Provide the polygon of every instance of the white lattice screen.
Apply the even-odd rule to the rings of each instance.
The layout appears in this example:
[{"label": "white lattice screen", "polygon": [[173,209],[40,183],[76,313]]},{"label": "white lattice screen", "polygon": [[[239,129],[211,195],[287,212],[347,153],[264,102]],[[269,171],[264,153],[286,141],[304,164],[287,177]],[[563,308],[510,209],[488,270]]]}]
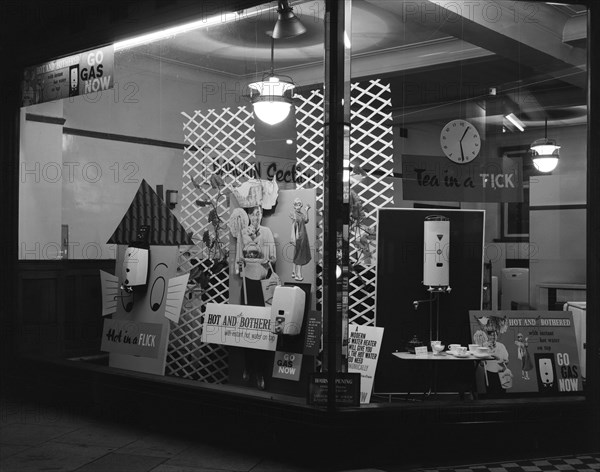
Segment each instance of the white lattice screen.
[{"label": "white lattice screen", "polygon": [[[360,196],[365,214],[363,223],[368,226],[375,227],[377,209],[393,203],[393,144],[391,106],[391,86],[377,79],[363,82],[351,83],[351,123],[350,146],[350,167],[359,166],[368,174],[361,182],[354,183],[352,188]],[[359,264],[350,279],[349,323],[374,325],[375,289],[375,278],[376,268],[374,264]],[[358,259],[359,250],[354,241],[350,240],[350,261]],[[371,251],[374,263],[376,258],[374,241],[371,241]]]},{"label": "white lattice screen", "polygon": [[[210,186],[209,180],[212,174],[220,174],[227,185],[243,182],[254,175],[255,142],[253,112],[244,107],[197,111],[192,115],[182,113],[186,120],[184,124],[184,138],[185,142],[183,172],[183,186],[180,206],[183,226],[194,235],[195,246],[181,253],[179,271],[185,274],[195,268],[208,271],[211,263],[205,262],[209,254],[202,241],[202,234],[209,226],[208,216],[210,208],[196,205],[197,200],[215,200],[218,192]],[[227,350],[219,346],[200,342],[202,308],[206,302],[227,303],[229,298],[228,270],[223,270],[215,274],[211,274],[210,287],[204,292],[191,283],[185,296],[185,302],[178,324],[171,323],[166,372],[170,375],[221,384],[228,378]],[[224,198],[218,202],[218,213],[224,221],[228,221],[228,207]],[[229,246],[228,232],[225,228],[221,236],[225,248]]]},{"label": "white lattice screen", "polygon": [[[353,187],[361,199],[365,213],[364,225],[372,226],[376,224],[376,209],[393,203],[393,144],[391,108],[391,86],[379,80],[364,81],[351,84],[351,114],[350,163],[351,167],[357,165],[367,172],[367,178]],[[298,142],[297,152],[298,174],[302,179],[298,187],[317,187],[317,203],[319,215],[323,216],[323,130],[324,126],[323,109],[324,96],[321,90],[314,90],[304,95],[296,95],[296,111]],[[373,325],[375,321],[374,315],[375,297],[375,264],[357,266],[357,272],[353,272],[350,281],[350,322]],[[319,252],[318,266],[317,295],[319,310],[322,304],[322,252]],[[322,228],[323,218],[320,219],[318,248],[322,247]],[[350,257],[356,259],[358,251],[357,247],[351,243]],[[375,261],[375,245],[373,240],[371,250]]]},{"label": "white lattice screen", "polygon": [[316,302],[317,310],[321,310],[323,297],[322,268],[323,223],[324,193],[323,184],[324,138],[323,134],[324,124],[324,96],[321,90],[312,90],[305,95],[296,94],[294,98],[296,102],[295,112],[296,118],[297,146],[296,154],[297,166],[297,188],[316,188],[316,196],[317,234],[315,239],[316,284]]},{"label": "white lattice screen", "polygon": [[[202,234],[209,226],[207,207],[197,206],[196,200],[214,199],[217,191],[210,188],[209,179],[212,174],[220,172],[228,185],[242,182],[254,176],[255,141],[253,112],[245,107],[232,109],[197,111],[192,115],[185,114],[184,132],[185,138],[183,185],[181,203],[182,225],[194,235],[195,246],[182,253],[179,270],[186,273],[197,267],[208,271],[210,267],[204,262],[208,254],[202,242]],[[378,80],[351,84],[352,102],[350,148],[351,166],[358,165],[366,171],[368,177],[354,187],[362,201],[365,214],[365,224],[374,225],[377,209],[393,202],[393,170],[390,86]],[[228,299],[228,273],[224,270],[212,276],[209,290],[202,291],[190,285],[178,325],[172,324],[167,359],[167,374],[220,384],[227,379],[227,353],[222,347],[200,343],[202,306],[208,302],[226,303]],[[323,149],[324,136],[323,95],[322,90],[314,90],[296,97],[297,165],[298,188],[316,188],[319,227],[316,245],[317,279],[317,309],[321,309],[322,301]],[[350,322],[361,324],[374,324],[375,266],[361,266],[350,280]],[[226,222],[228,210],[223,199],[219,206],[219,214]],[[228,233],[224,230],[222,238],[228,248]],[[356,247],[351,246],[351,258],[356,255]]]}]

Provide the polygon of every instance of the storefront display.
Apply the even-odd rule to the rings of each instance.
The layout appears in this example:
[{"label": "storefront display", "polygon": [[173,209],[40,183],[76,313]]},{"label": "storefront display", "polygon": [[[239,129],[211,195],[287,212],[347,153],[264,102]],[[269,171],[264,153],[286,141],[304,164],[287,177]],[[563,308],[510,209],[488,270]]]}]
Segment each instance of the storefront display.
[{"label": "storefront display", "polygon": [[[47,60],[24,70],[20,139],[20,260],[27,260],[36,244],[43,248],[31,259],[85,259],[98,275],[98,297],[89,297],[102,320],[85,355],[101,359],[104,368],[155,375],[162,383],[174,380],[277,402],[333,407],[327,383],[336,380],[340,405],[393,407],[415,392],[440,393],[444,399],[479,402],[503,396],[524,398],[585,396],[593,370],[585,360],[586,323],[557,307],[585,301],[589,286],[588,217],[588,168],[587,7],[534,1],[536,14],[550,21],[513,25],[528,12],[522,2],[484,2],[489,9],[455,10],[442,2],[356,0],[345,3],[347,44],[330,44],[327,15],[336,2],[308,1],[266,3],[193,22],[185,31],[132,44],[119,42]],[[332,76],[327,47],[345,53],[347,80],[343,138],[332,127],[342,124],[326,102]],[[561,146],[546,155],[561,158],[549,172],[534,162],[545,150],[530,151],[541,135]],[[324,160],[333,138],[340,138],[340,168]],[[558,296],[549,307],[545,291],[554,285],[579,288]],[[283,27],[277,18],[295,23],[290,34],[273,32]],[[98,263],[115,261],[112,274]],[[279,116],[271,105],[284,105]],[[491,7],[500,13],[490,22]]]}]

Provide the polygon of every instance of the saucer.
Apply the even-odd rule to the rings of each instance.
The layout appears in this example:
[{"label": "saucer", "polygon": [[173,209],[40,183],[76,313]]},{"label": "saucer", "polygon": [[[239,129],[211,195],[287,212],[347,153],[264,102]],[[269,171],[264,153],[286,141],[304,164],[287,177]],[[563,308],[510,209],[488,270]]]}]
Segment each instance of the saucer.
[{"label": "saucer", "polygon": [[490,353],[486,353],[472,352],[472,353],[475,357],[482,358],[486,358],[491,357],[491,355]]},{"label": "saucer", "polygon": [[464,358],[469,356],[470,354],[469,352],[465,352],[463,355],[463,353],[459,353],[454,351],[449,351],[447,352],[455,357],[460,358]]}]

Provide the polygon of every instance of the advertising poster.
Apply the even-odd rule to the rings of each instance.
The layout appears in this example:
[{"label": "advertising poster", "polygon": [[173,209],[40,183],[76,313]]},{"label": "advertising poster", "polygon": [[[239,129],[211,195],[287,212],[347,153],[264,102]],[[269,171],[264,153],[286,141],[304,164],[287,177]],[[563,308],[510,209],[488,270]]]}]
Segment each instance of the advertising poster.
[{"label": "advertising poster", "polygon": [[101,350],[112,353],[152,358],[157,358],[159,354],[159,350],[163,327],[161,324],[153,323],[143,323],[131,321],[126,321],[107,319],[104,322],[102,338]]},{"label": "advertising poster", "polygon": [[[275,256],[271,266],[283,284],[310,284],[311,304],[309,309],[316,309],[316,261],[318,257],[316,241],[317,234],[316,193],[315,189],[299,189],[297,190],[278,190],[276,205],[266,208],[264,199],[260,210],[253,206],[240,206],[237,197],[231,198],[230,207],[231,251],[236,254],[236,260],[244,263],[241,270],[236,264],[231,268],[229,284],[229,302],[233,304],[241,304],[244,290],[244,277],[249,298],[252,301],[256,285],[251,279],[266,278],[270,268],[260,262],[256,256],[257,251],[261,254],[271,252],[270,256]],[[260,295],[254,304],[262,304],[264,298]],[[264,185],[274,183],[261,181]],[[243,205],[252,205],[246,201]],[[261,184],[253,183],[253,187]],[[253,199],[252,204],[257,204]]]},{"label": "advertising poster", "polygon": [[545,394],[559,394],[583,390],[581,367],[578,353],[572,314],[567,311],[470,311],[470,324],[473,343],[490,347],[494,360],[482,361],[478,373],[478,384],[482,393],[506,393],[529,392]]},{"label": "advertising poster", "polygon": [[[179,316],[184,293],[181,289],[181,284],[186,278],[180,279],[177,275],[178,246],[150,245],[149,254],[150,265],[145,286],[139,286],[131,292],[121,289],[126,269],[125,261],[128,246],[118,243],[114,276],[101,271],[101,278],[103,302],[102,312],[104,323],[101,350],[109,352],[109,366],[129,370],[164,375],[171,319]],[[130,221],[128,217],[124,217],[125,221]]]},{"label": "advertising poster", "polygon": [[350,325],[348,341],[348,371],[352,373],[361,373],[360,399],[360,403],[369,403],[373,385],[384,328],[368,326]]},{"label": "advertising poster", "polygon": [[275,378],[294,381],[299,381],[300,377],[303,355],[298,353],[276,351],[274,358],[272,376]]},{"label": "advertising poster", "polygon": [[277,335],[271,331],[271,307],[263,307],[239,305],[207,303],[201,339],[202,342],[246,348],[275,351],[277,342]]},{"label": "advertising poster", "polygon": [[520,159],[502,158],[494,158],[478,159],[467,164],[457,164],[444,157],[432,156],[418,156],[404,155],[402,165],[402,177],[403,199],[408,200],[435,201],[506,202],[523,202],[522,163]]},{"label": "advertising poster", "polygon": [[27,106],[75,96],[104,91],[112,88],[114,81],[114,53],[113,46],[108,46],[96,49],[51,61],[25,69],[24,74],[22,96],[22,106]]}]

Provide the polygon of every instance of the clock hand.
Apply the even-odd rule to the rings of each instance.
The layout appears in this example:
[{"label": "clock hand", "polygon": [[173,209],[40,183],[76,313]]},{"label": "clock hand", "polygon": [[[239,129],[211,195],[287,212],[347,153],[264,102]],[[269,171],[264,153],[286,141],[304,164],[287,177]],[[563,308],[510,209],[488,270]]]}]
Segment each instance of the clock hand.
[{"label": "clock hand", "polygon": [[462,142],[467,133],[470,128],[471,127],[467,127],[460,140],[459,141],[460,148],[461,154],[461,161],[463,161],[465,160],[462,146]]},{"label": "clock hand", "polygon": [[471,127],[467,127],[467,128],[463,134],[459,142],[463,142],[462,141],[466,135],[468,131],[470,128]]}]

